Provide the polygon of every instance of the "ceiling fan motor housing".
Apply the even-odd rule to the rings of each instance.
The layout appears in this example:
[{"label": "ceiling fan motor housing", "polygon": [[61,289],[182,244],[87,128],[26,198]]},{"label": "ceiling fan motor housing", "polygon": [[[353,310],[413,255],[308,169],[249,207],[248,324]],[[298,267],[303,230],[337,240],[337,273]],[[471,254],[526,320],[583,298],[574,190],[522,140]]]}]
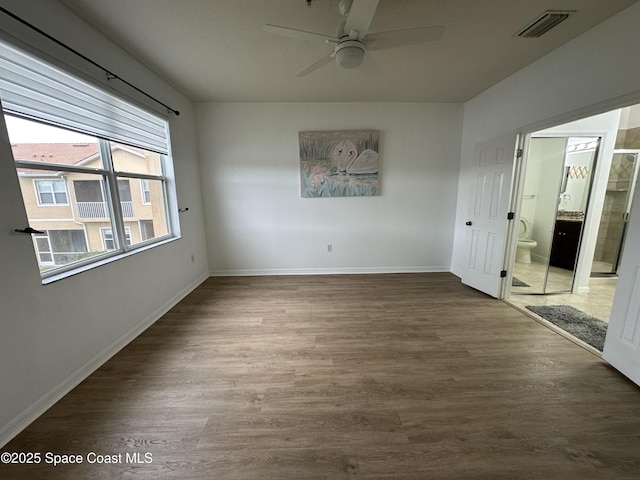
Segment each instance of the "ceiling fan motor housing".
[{"label": "ceiling fan motor housing", "polygon": [[335,50],[335,57],[336,61],[340,67],[348,69],[356,68],[362,63],[365,51],[363,43],[359,40],[347,39],[349,40],[344,40],[338,43]]}]

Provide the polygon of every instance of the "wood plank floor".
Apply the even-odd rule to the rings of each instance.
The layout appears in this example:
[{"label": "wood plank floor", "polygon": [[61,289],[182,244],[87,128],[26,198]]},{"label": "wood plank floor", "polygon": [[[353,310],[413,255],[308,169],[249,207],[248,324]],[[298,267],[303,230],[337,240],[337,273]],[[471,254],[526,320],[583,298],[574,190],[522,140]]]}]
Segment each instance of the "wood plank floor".
[{"label": "wood plank floor", "polygon": [[[1,479],[217,479],[510,479],[640,479],[640,388],[608,366],[605,362],[509,306],[466,287],[451,274],[366,275],[211,278],[1,450],[11,452],[33,452],[83,455],[81,465],[0,465]],[[118,464],[89,464],[88,453],[123,456]],[[132,463],[133,453],[152,462]]]}]

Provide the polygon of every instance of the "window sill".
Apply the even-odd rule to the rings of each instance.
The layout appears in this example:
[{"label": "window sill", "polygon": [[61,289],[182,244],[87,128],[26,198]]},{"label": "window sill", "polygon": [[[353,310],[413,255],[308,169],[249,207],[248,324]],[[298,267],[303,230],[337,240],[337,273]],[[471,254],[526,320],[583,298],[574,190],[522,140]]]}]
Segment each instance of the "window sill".
[{"label": "window sill", "polygon": [[84,265],[42,278],[42,284],[47,285],[64,279],[96,268],[129,257],[138,253],[144,252],[154,248],[168,244],[182,238],[179,234],[162,240],[145,245],[139,247],[123,253],[116,253]]}]

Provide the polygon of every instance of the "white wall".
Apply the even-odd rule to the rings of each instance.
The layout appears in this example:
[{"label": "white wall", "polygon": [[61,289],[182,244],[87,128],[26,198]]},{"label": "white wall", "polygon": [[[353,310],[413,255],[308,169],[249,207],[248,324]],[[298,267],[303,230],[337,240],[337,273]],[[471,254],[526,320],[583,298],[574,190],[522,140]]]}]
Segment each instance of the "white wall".
[{"label": "white wall", "polygon": [[[462,115],[461,104],[340,103],[322,104],[197,104],[196,112],[209,262],[212,274],[254,274],[449,271],[453,235]],[[368,129],[380,130],[380,195],[374,197],[300,198],[298,131]],[[332,244],[333,252],[327,253],[327,244]]]},{"label": "white wall", "polygon": [[[0,333],[0,447],[7,441],[151,323],[205,278],[208,272],[200,196],[193,107],[189,101],[56,2],[45,0],[1,0],[2,6],[31,22],[111,69],[135,85],[150,92],[181,112],[180,117],[171,117],[172,143],[177,193],[180,206],[190,208],[181,218],[182,239],[48,285],[42,285],[30,238],[12,231],[28,225],[3,121],[0,122],[0,198],[3,206],[0,218]],[[0,14],[0,27],[22,36],[21,30],[5,14]],[[50,44],[38,36],[24,33],[24,38],[47,50]],[[54,48],[49,51],[56,55],[60,52]],[[195,255],[196,261],[191,263],[191,254]]]},{"label": "white wall", "polygon": [[458,196],[452,271],[461,276],[464,271],[465,259],[465,220],[471,181],[470,174],[474,143],[519,132],[529,132],[597,113],[640,100],[640,85],[637,80],[640,75],[640,63],[629,61],[628,52],[637,42],[637,30],[640,23],[640,3],[637,3],[489,89],[465,104],[460,182]]},{"label": "white wall", "polygon": [[640,125],[640,106],[636,105],[630,107],[623,110],[621,117],[621,129],[629,129],[638,128]]}]

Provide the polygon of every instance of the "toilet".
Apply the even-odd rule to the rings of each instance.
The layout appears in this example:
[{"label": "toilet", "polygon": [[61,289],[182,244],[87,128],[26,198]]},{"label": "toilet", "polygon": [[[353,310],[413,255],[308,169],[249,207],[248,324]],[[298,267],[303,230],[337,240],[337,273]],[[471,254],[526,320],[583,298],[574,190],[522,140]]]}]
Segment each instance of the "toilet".
[{"label": "toilet", "polygon": [[520,217],[516,255],[516,261],[519,262],[529,264],[531,263],[531,250],[537,246],[537,242],[531,239],[531,225],[525,217]]}]

